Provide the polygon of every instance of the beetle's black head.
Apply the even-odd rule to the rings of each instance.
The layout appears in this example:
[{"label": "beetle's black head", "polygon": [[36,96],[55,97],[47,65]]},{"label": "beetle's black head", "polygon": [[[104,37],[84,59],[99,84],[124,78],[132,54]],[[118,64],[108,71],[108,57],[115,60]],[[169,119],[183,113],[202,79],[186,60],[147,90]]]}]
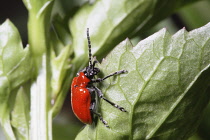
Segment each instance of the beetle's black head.
[{"label": "beetle's black head", "polygon": [[92,60],[91,47],[91,43],[89,33],[89,28],[87,28],[87,37],[88,43],[89,57],[89,66],[88,66],[83,70],[82,70],[89,79],[94,79],[92,78],[100,72],[100,69],[96,67],[95,66],[95,65],[97,62],[95,59],[92,64]]},{"label": "beetle's black head", "polygon": [[100,71],[100,69],[96,67],[93,67],[87,66],[84,71],[84,73],[89,79],[93,79],[95,75],[97,75]]}]

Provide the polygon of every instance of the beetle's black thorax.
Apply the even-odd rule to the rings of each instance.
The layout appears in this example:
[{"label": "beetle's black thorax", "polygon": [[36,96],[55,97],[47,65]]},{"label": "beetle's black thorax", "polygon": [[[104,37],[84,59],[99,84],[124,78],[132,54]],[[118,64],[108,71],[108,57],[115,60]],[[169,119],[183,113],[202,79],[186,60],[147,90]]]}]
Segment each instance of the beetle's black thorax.
[{"label": "beetle's black thorax", "polygon": [[95,75],[97,75],[100,71],[100,69],[96,67],[92,66],[88,66],[86,67],[82,70],[80,71],[85,73],[84,74],[88,77],[86,78],[93,79]]}]

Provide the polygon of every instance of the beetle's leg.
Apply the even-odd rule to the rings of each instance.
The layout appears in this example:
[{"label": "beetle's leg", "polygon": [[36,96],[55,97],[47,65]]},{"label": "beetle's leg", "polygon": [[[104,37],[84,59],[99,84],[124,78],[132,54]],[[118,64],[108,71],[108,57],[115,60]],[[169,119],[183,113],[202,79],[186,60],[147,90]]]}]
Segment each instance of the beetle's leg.
[{"label": "beetle's leg", "polygon": [[107,127],[109,128],[108,124],[107,123],[103,118],[101,114],[96,112],[95,109],[95,104],[96,106],[95,102],[92,102],[91,106],[90,107],[90,111],[94,114],[99,117],[100,121]]},{"label": "beetle's leg", "polygon": [[101,90],[94,86],[93,87],[100,98],[101,98],[116,108],[117,108],[123,112],[127,112],[124,108],[112,102],[105,98]]},{"label": "beetle's leg", "polygon": [[121,71],[117,71],[108,75],[103,78],[92,79],[91,81],[92,83],[96,83],[101,82],[110,77],[113,76],[125,73],[127,73],[127,70],[119,70]]}]

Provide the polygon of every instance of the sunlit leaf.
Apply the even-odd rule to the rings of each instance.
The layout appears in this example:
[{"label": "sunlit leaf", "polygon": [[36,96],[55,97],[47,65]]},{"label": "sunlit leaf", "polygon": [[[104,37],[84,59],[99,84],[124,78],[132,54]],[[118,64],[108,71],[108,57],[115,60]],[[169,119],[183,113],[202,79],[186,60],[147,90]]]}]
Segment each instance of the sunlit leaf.
[{"label": "sunlit leaf", "polygon": [[29,80],[31,71],[31,62],[30,60],[28,47],[24,49],[23,48],[21,40],[19,34],[17,30],[12,23],[8,20],[7,21],[3,23],[0,27],[0,120],[5,132],[6,132],[8,138],[13,139],[14,139],[14,135],[11,128],[10,123],[10,118],[9,114],[11,110],[10,109],[10,99],[16,95],[11,95],[12,91],[28,80]]},{"label": "sunlit leaf", "polygon": [[151,28],[157,23],[172,13],[179,8],[194,1],[199,1],[197,0],[192,0],[188,1],[180,0],[172,0],[168,1],[162,0],[122,0],[118,1],[104,0],[99,0],[92,4],[87,4],[80,9],[70,21],[69,24],[70,30],[72,31],[73,41],[73,46],[77,63],[79,63],[81,67],[78,69],[84,68],[84,55],[87,54],[87,46],[86,33],[83,31],[86,31],[86,28],[90,28],[90,34],[93,48],[92,50],[94,54],[96,54],[99,60],[103,58],[106,54],[125,38],[130,36],[141,35],[141,32],[146,29]]},{"label": "sunlit leaf", "polygon": [[28,140],[29,138],[29,109],[30,105],[29,103],[29,99],[23,88],[21,87],[18,91],[15,101],[14,108],[12,112],[12,118],[11,123],[14,128],[16,135],[19,139],[24,140]]},{"label": "sunlit leaf", "polygon": [[92,126],[88,125],[84,129],[77,137],[77,139],[82,139],[85,137],[91,139],[136,139],[140,140],[149,139],[173,140],[182,139],[186,139],[194,133],[200,121],[204,109],[209,102],[210,68],[210,24],[207,25],[198,29],[188,32],[184,28],[172,36],[164,29],[163,29],[138,43],[134,48],[128,39],[119,44],[105,59],[100,66],[102,72],[106,75],[114,71],[122,69],[128,70],[128,74],[124,74],[117,77],[111,78],[102,84],[102,90],[107,98],[121,106],[125,107],[129,113],[121,112],[104,101],[101,101],[101,111],[104,118],[108,123],[111,129],[106,128],[98,119],[97,125],[93,124]]}]

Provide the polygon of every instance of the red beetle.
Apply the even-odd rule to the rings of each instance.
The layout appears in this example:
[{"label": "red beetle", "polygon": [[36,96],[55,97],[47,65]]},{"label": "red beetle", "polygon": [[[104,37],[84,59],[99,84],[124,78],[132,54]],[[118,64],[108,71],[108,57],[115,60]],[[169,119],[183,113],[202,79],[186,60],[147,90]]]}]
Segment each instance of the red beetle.
[{"label": "red beetle", "polygon": [[102,118],[101,114],[96,111],[96,95],[100,98],[101,98],[113,106],[117,108],[123,112],[126,112],[126,110],[118,105],[110,101],[103,96],[103,94],[100,89],[93,85],[94,83],[98,83],[112,76],[128,72],[125,70],[121,70],[113,73],[103,78],[96,78],[95,80],[94,76],[98,74],[100,71],[100,69],[94,66],[97,62],[95,59],[93,63],[92,64],[91,44],[89,34],[89,30],[87,27],[87,36],[89,52],[89,66],[86,67],[82,70],[77,73],[77,77],[73,78],[73,79],[71,87],[71,99],[72,109],[74,113],[80,121],[86,124],[92,124],[93,120],[93,115],[95,115],[99,117],[99,118],[106,127],[109,127],[106,121]]}]

